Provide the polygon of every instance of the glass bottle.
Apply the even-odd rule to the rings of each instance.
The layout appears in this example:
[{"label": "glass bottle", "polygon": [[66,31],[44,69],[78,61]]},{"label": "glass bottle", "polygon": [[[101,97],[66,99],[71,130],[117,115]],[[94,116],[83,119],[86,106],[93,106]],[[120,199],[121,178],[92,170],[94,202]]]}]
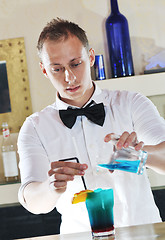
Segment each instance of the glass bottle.
[{"label": "glass bottle", "polygon": [[13,146],[12,141],[10,134],[9,127],[8,129],[8,125],[5,121],[5,123],[2,123],[2,127],[3,137],[1,149],[3,162],[4,169],[4,173],[6,182],[14,182],[18,181],[18,170],[17,161],[16,152],[14,148],[14,144]]},{"label": "glass bottle", "polygon": [[111,0],[111,13],[109,17],[107,18],[106,23],[106,30],[107,38],[109,53],[111,68],[112,78],[128,76],[130,76],[134,75],[133,59],[132,58],[131,46],[129,32],[128,22],[126,18],[119,11],[118,4],[117,0]]},{"label": "glass bottle", "polygon": [[[110,143],[113,147],[113,152],[109,159],[106,159],[107,162],[97,164],[101,167],[106,168],[110,170],[119,170],[128,172],[135,173],[139,175],[143,174],[143,172],[145,168],[146,160],[147,162],[148,153],[142,150],[140,150],[136,151],[134,147],[130,146],[126,148],[119,149],[119,151],[116,147],[116,144],[120,137],[121,136],[115,135],[114,134],[111,141],[104,144],[106,144],[108,148]],[[105,147],[104,150],[105,152]]]}]

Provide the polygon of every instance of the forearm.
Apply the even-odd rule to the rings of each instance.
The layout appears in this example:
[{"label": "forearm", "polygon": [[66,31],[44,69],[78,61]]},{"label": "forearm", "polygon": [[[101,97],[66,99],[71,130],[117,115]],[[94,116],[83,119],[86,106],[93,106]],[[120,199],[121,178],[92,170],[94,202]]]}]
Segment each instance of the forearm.
[{"label": "forearm", "polygon": [[44,182],[34,182],[30,183],[25,187],[23,195],[26,203],[26,208],[31,212],[37,214],[43,213],[47,213],[54,209],[58,200],[62,193],[64,193],[67,187],[67,182],[69,181],[73,181],[75,175],[82,176],[85,174],[85,170],[88,168],[87,164],[83,164],[72,162],[55,161],[51,163],[51,168],[48,173],[48,179]]},{"label": "forearm", "polygon": [[163,142],[159,144],[154,146],[155,145],[150,146],[148,145],[144,146],[143,150],[148,152],[148,156],[146,164],[146,167],[150,168],[155,171],[159,173],[160,174],[165,174],[165,142]]},{"label": "forearm", "polygon": [[47,181],[40,183],[42,182],[33,182],[27,185],[24,190],[24,196],[26,203],[27,209],[31,212],[35,214],[47,213],[54,209],[56,205],[57,201],[61,195],[65,190],[65,188],[58,189],[51,189],[49,185],[49,181],[47,179]]}]

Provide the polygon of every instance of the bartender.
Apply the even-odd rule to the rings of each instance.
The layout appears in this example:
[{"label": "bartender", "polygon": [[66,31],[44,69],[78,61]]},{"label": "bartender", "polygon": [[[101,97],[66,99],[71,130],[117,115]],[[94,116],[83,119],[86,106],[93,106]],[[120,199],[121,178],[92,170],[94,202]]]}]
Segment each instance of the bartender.
[{"label": "bartender", "polygon": [[[87,188],[104,187],[114,188],[114,219],[115,227],[119,227],[160,222],[161,220],[158,209],[155,204],[146,171],[141,175],[120,171],[111,172],[106,169],[95,175],[96,163],[96,151],[100,157],[102,153],[101,142],[110,142],[112,133],[120,135],[117,145],[118,149],[134,146],[136,150],[142,149],[148,152],[146,167],[150,168],[161,174],[165,174],[165,122],[160,116],[156,108],[149,99],[137,92],[101,90],[91,78],[91,69],[95,60],[95,52],[89,45],[85,31],[74,23],[57,18],[53,20],[46,25],[40,34],[37,47],[40,60],[40,66],[43,73],[52,83],[57,92],[55,102],[39,112],[34,113],[26,119],[20,131],[18,139],[18,150],[20,158],[21,186],[19,192],[19,201],[27,210],[35,214],[47,213],[55,208],[62,214],[61,233],[70,233],[90,230],[90,226],[87,211],[84,203],[74,204],[70,203],[74,194],[84,189],[84,181]],[[75,148],[74,141],[78,147],[79,157]]]}]

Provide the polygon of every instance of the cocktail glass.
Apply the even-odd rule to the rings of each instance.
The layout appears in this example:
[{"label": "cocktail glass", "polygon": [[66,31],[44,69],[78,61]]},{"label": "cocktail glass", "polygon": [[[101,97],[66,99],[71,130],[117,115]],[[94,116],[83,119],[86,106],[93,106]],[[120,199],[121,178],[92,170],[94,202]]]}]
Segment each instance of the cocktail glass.
[{"label": "cocktail glass", "polygon": [[113,189],[107,189],[103,190],[101,189],[97,189],[93,191],[95,192],[89,192],[86,201],[85,201],[88,213],[93,236],[96,237],[102,237],[107,236],[114,235],[114,227],[113,208],[114,204]]}]

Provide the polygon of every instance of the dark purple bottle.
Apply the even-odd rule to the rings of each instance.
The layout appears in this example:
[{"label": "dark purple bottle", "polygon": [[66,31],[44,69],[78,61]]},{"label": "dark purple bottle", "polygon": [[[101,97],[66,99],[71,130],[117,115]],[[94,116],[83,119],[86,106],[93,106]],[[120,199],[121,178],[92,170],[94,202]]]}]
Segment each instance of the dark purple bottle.
[{"label": "dark purple bottle", "polygon": [[109,53],[111,68],[112,78],[128,76],[130,76],[134,75],[134,70],[132,57],[131,46],[130,40],[128,23],[126,18],[119,11],[118,4],[117,0],[111,0],[111,13],[109,17],[107,18],[106,23],[106,29],[109,52]]}]

